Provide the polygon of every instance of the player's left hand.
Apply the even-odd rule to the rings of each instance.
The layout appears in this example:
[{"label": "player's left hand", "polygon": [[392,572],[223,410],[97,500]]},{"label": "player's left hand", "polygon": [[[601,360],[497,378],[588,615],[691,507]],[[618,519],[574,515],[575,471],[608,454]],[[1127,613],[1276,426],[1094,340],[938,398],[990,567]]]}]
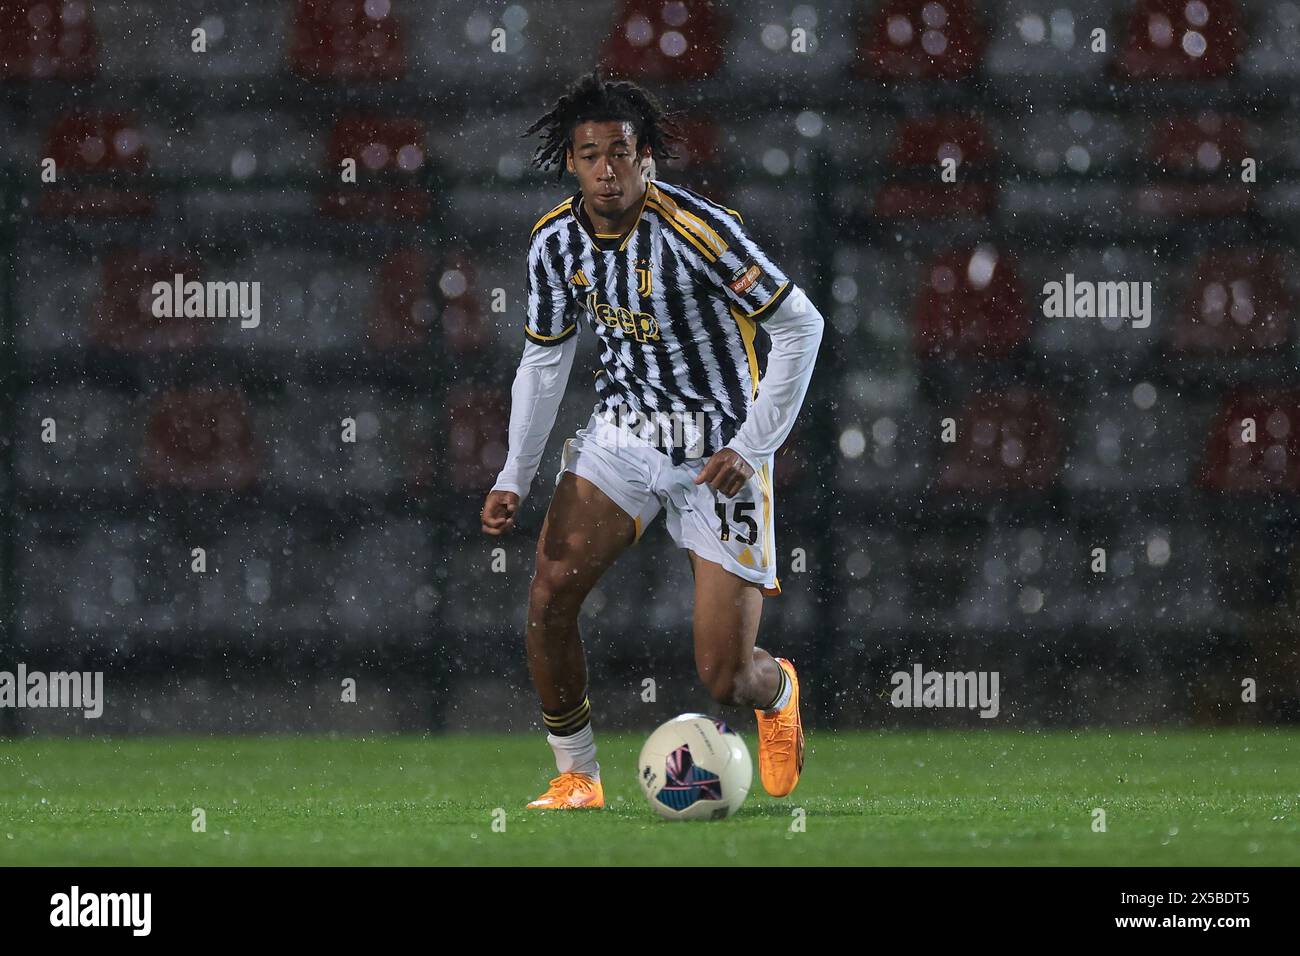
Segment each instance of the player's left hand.
[{"label": "player's left hand", "polygon": [[707,483],[710,487],[727,497],[732,497],[737,494],[754,474],[754,470],[740,454],[729,448],[723,448],[711,456],[699,474],[694,480],[695,484]]}]

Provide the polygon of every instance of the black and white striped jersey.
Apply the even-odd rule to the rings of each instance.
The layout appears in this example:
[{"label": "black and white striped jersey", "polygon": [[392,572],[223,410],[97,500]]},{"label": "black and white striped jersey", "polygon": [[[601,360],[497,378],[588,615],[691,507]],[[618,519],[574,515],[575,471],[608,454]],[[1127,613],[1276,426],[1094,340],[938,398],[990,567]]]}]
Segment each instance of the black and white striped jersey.
[{"label": "black and white striped jersey", "polygon": [[[528,255],[526,336],[536,344],[555,345],[578,333],[579,312],[601,340],[601,371],[597,373],[597,413],[626,414],[685,413],[685,442],[666,451],[675,465],[687,459],[687,450],[709,456],[724,447],[744,422],[765,369],[770,340],[760,321],[774,312],[794,286],[788,277],[747,234],[740,214],[684,187],[654,180],[648,184],[637,222],[624,236],[599,236],[582,206],[580,191],[548,211],[533,227]],[[704,423],[704,434],[691,434],[693,422]]]}]

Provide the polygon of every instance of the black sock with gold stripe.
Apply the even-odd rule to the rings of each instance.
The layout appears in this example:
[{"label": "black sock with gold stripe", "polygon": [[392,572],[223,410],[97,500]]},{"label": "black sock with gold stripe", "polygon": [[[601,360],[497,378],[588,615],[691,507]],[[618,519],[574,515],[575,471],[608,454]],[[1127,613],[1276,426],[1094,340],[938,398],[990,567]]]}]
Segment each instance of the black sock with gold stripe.
[{"label": "black sock with gold stripe", "polygon": [[582,730],[591,723],[591,709],[588,696],[584,691],[581,703],[565,712],[554,714],[543,709],[543,719],[548,732],[556,736],[570,736]]},{"label": "black sock with gold stripe", "polygon": [[770,716],[778,711],[778,706],[784,703],[788,698],[786,694],[789,684],[789,679],[785,670],[778,665],[778,669],[780,676],[780,682],[774,698],[769,705],[760,709],[766,714]]}]

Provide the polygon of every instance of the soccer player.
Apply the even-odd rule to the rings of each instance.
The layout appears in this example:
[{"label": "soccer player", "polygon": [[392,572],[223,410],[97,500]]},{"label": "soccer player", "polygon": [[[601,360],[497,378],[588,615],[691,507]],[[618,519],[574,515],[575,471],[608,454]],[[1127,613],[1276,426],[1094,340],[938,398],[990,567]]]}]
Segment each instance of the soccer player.
[{"label": "soccer player", "polygon": [[622,551],[636,542],[662,508],[674,543],[688,551],[695,583],[693,630],[697,671],[715,702],[757,711],[761,783],[773,797],[791,793],[802,771],[804,744],[796,670],[791,662],[755,646],[764,595],[780,594],[774,536],[773,456],[791,430],[809,383],[825,322],[810,301],[749,236],[740,214],[688,189],[653,178],[657,161],[674,158],[670,143],[680,138],[656,99],[632,82],[604,80],[596,70],[578,80],[524,135],[542,133],[532,164],[574,174],[580,190],[544,214],[532,229],[527,261],[527,312],[523,353],[512,388],[508,457],[481,511],[482,529],[492,536],[508,532],[539,466],[572,366],[580,320],[587,323],[602,345],[591,421],[564,444],[556,486],[539,538],[529,597],[526,641],[529,666],[559,773],[530,809],[578,809],[604,806],[578,618],[583,600]]}]

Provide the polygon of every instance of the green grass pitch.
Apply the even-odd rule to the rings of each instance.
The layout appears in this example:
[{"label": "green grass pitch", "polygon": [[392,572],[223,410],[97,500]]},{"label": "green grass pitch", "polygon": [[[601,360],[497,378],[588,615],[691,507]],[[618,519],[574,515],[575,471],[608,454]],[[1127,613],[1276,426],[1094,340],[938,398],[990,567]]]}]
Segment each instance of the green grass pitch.
[{"label": "green grass pitch", "polygon": [[[756,789],[738,816],[722,822],[674,824],[657,821],[636,786],[635,762],[642,735],[598,736],[608,809],[582,813],[539,813],[522,809],[554,773],[550,752],[540,734],[346,738],[269,738],[25,739],[0,742],[0,865],[621,864],[1300,865],[1300,730],[1126,731],[811,732],[804,778],[792,797],[775,801]],[[206,812],[206,833],[192,830],[193,809]],[[1093,830],[1093,809],[1105,810],[1106,833]],[[497,807],[504,808],[504,833],[492,828]],[[795,832],[795,808],[805,811],[804,832]]]}]

